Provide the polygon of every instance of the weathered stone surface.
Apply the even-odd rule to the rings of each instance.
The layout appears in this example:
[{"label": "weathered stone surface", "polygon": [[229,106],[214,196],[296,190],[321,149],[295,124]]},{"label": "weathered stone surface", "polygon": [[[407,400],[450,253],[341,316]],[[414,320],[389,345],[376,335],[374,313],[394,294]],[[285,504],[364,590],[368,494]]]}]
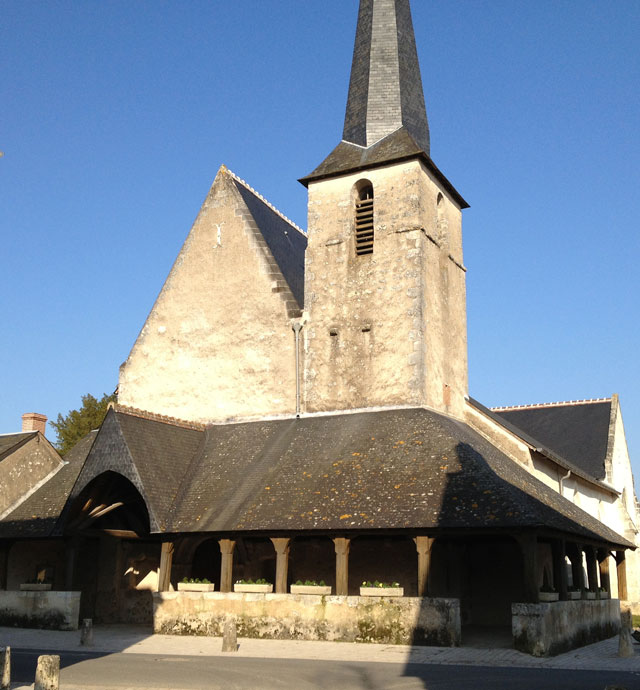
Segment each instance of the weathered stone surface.
[{"label": "weathered stone surface", "polygon": [[515,648],[535,656],[551,656],[613,636],[620,631],[619,601],[615,599],[607,600],[588,600],[562,601],[551,603],[527,604],[517,603],[512,605],[512,631]]},{"label": "weathered stone surface", "polygon": [[10,647],[0,649],[0,690],[10,690],[11,680],[11,651]]},{"label": "weathered stone surface", "polygon": [[35,680],[34,690],[59,690],[60,657],[57,655],[43,655],[38,657]]},{"label": "weathered stone surface", "polygon": [[626,608],[620,612],[620,628],[619,641],[618,656],[623,658],[634,657],[633,641],[631,636],[632,624],[632,618],[631,609]]},{"label": "weathered stone surface", "polygon": [[[306,412],[411,404],[423,405],[461,417],[467,392],[467,355],[465,289],[465,274],[462,263],[461,209],[419,161],[411,161],[310,183],[309,188],[308,222],[309,242],[306,254],[305,285],[305,310],[310,317],[303,330],[305,351],[304,396]],[[355,202],[359,187],[366,182],[372,184],[374,195],[374,253],[358,257],[355,248]]]},{"label": "weathered stone surface", "polygon": [[404,597],[313,596],[284,594],[194,593],[154,593],[154,629],[155,633],[222,636],[226,621],[232,616],[236,622],[238,637],[348,641],[445,646],[459,646],[461,637],[459,600]]},{"label": "weathered stone surface", "polygon": [[33,628],[68,630],[77,630],[79,622],[80,598],[82,593],[78,592],[47,591],[43,592],[17,591],[0,591],[0,625]]},{"label": "weathered stone surface", "polygon": [[237,626],[234,618],[228,618],[225,622],[224,626],[222,648],[222,652],[235,652],[238,650],[237,639]]},{"label": "weathered stone surface", "polygon": [[[190,421],[211,421],[255,415],[291,414],[295,412],[295,364],[294,335],[290,325],[291,307],[299,308],[282,273],[243,198],[232,174],[223,167],[218,174],[179,255],[133,348],[120,373],[118,400],[124,405]],[[292,226],[288,230],[291,236],[300,232]]]},{"label": "weathered stone surface", "polygon": [[84,646],[93,646],[93,621],[89,618],[85,618],[82,622],[80,644]]}]

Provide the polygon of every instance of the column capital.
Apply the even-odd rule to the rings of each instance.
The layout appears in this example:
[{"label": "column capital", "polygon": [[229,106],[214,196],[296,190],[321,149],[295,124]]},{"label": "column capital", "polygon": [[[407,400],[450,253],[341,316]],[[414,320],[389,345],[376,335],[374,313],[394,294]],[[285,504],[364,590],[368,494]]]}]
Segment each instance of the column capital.
[{"label": "column capital", "polygon": [[341,537],[333,538],[335,553],[341,555],[345,555],[349,553],[350,545],[350,538]]},{"label": "column capital", "polygon": [[231,554],[233,553],[236,542],[235,540],[227,539],[219,539],[218,542],[221,554]]}]

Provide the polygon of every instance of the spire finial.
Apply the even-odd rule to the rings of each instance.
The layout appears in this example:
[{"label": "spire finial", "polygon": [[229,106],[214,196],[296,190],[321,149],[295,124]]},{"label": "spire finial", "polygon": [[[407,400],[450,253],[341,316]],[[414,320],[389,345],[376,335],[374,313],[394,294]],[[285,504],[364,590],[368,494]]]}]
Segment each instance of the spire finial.
[{"label": "spire finial", "polygon": [[370,146],[403,126],[423,151],[429,155],[429,130],[409,0],[360,0],[360,4],[349,91],[343,136],[344,141],[366,147]]}]

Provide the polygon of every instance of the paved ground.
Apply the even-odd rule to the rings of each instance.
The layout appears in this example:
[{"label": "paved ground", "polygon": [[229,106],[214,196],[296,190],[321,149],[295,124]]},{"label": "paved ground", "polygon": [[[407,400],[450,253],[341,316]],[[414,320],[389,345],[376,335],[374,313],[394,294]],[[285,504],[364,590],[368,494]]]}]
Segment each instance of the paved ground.
[{"label": "paved ground", "polygon": [[[538,659],[511,649],[492,649],[481,646],[470,646],[458,648],[442,648],[324,642],[240,639],[238,652],[230,654],[232,658],[277,659],[371,663],[468,666],[606,671],[630,672],[637,675],[638,681],[636,688],[640,688],[640,645],[636,645],[634,658],[622,659],[617,657],[617,637],[548,659]],[[151,635],[143,628],[131,626],[103,626],[95,628],[92,652],[153,655],[158,657],[231,657],[222,653],[220,638]],[[65,650],[71,652],[81,652],[86,649],[79,645],[79,632],[42,631],[7,628],[0,627],[0,646],[10,646],[15,649],[32,649],[45,653],[49,650]],[[29,688],[26,684],[14,688]],[[85,686],[83,690],[92,690],[91,686]]]}]

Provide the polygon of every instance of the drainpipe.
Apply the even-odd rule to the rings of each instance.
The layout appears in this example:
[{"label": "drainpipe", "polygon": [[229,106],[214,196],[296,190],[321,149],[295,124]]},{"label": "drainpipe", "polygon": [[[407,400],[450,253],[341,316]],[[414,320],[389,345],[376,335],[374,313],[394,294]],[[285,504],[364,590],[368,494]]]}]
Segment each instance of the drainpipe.
[{"label": "drainpipe", "polygon": [[569,470],[565,476],[559,478],[559,492],[562,496],[563,494],[563,482],[568,479],[571,475],[572,470]]},{"label": "drainpipe", "polygon": [[295,334],[295,363],[296,385],[296,418],[300,418],[300,364],[299,345],[300,333],[302,329],[302,322],[296,321],[291,324]]}]

